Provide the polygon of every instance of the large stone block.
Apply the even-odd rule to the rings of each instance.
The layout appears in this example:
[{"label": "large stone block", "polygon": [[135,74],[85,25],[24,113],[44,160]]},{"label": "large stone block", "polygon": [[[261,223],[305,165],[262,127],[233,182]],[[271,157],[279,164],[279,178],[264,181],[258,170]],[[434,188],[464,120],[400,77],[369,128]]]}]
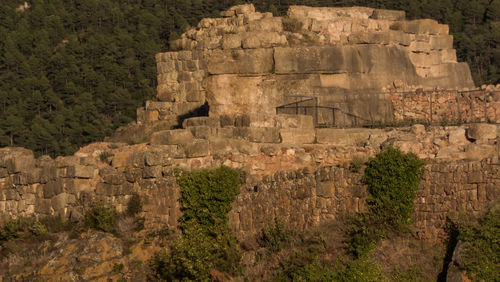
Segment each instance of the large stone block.
[{"label": "large stone block", "polygon": [[67,176],[70,177],[82,178],[86,179],[91,178],[94,176],[95,168],[91,166],[75,165],[76,166],[71,166],[67,168]]},{"label": "large stone block", "polygon": [[281,35],[276,32],[251,32],[246,35],[243,40],[242,44],[243,48],[247,49],[264,48],[268,48],[278,46],[284,46],[288,43],[285,35]]},{"label": "large stone block", "polygon": [[420,19],[418,20],[399,22],[400,26],[402,30],[408,33],[417,34],[429,34],[433,35],[438,34],[448,34],[450,28],[446,25],[439,24],[437,21],[429,19]]},{"label": "large stone block", "polygon": [[25,154],[23,155],[15,155],[11,157],[13,158],[8,159],[7,165],[7,169],[9,173],[27,172],[35,167],[35,160],[33,155],[31,154]]},{"label": "large stone block", "polygon": [[375,19],[393,21],[400,21],[405,19],[405,11],[390,10],[382,9],[374,9],[373,14],[372,13],[371,18]]},{"label": "large stone block", "polygon": [[335,189],[333,183],[334,182],[318,182],[316,189],[316,194],[318,197],[331,198],[333,197],[335,193]]},{"label": "large stone block", "polygon": [[209,74],[258,74],[271,73],[273,68],[273,49],[260,49],[250,49],[240,50],[236,49],[232,50],[215,50],[207,54],[207,66]]},{"label": "large stone block", "polygon": [[244,127],[239,128],[235,128],[235,136],[251,142],[260,143],[281,143],[281,139],[279,129],[275,128],[260,128]]},{"label": "large stone block", "polygon": [[194,138],[190,130],[179,129],[177,130],[166,130],[153,133],[151,137],[151,145],[179,145],[184,144],[190,141]]},{"label": "large stone block", "polygon": [[187,143],[183,145],[185,152],[187,158],[191,158],[208,156],[209,154],[209,148],[210,148],[208,140],[194,140],[192,141]]},{"label": "large stone block", "polygon": [[263,76],[248,76],[226,75],[216,75],[206,78],[207,99],[210,109],[210,116],[214,116],[227,115],[255,113],[268,114],[275,114],[275,109],[281,102],[281,97],[275,87],[273,80],[268,80]]},{"label": "large stone block", "polygon": [[430,46],[432,50],[437,50],[452,49],[453,47],[453,36],[451,35],[436,35],[434,36],[430,36]]},{"label": "large stone block", "polygon": [[497,126],[494,124],[472,124],[468,126],[467,131],[467,138],[468,138],[475,141],[479,140],[480,141],[484,141],[489,139],[493,139],[497,137]]},{"label": "large stone block", "polygon": [[314,142],[315,140],[315,132],[314,128],[310,127],[312,128],[286,128],[280,129],[280,134],[283,143],[294,144],[310,144]]},{"label": "large stone block", "polygon": [[208,117],[202,116],[204,117],[195,117],[189,118],[184,120],[182,125],[184,129],[185,128],[186,128],[194,126],[201,126],[218,127],[220,126],[219,119],[220,118]]}]

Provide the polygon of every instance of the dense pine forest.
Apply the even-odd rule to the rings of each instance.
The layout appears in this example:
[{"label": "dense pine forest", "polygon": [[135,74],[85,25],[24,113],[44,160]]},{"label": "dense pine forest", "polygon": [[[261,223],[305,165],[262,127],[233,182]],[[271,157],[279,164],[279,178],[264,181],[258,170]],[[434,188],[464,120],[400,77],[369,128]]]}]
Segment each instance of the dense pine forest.
[{"label": "dense pine forest", "polygon": [[[188,26],[196,25],[201,18],[218,16],[218,12],[245,1],[231,0],[32,0],[25,5],[24,1],[3,0],[0,7],[0,146],[23,146],[34,150],[36,154],[63,155],[74,153],[80,146],[102,139],[118,127],[135,119],[135,109],[154,96],[156,83],[155,53],[168,50],[169,40],[177,38]],[[315,6],[364,6],[406,10],[408,18],[433,18],[450,25],[459,59],[470,64],[476,84],[500,83],[500,0],[308,0],[252,0],[259,11],[271,11],[277,15],[284,14],[289,5],[297,4]]]}]

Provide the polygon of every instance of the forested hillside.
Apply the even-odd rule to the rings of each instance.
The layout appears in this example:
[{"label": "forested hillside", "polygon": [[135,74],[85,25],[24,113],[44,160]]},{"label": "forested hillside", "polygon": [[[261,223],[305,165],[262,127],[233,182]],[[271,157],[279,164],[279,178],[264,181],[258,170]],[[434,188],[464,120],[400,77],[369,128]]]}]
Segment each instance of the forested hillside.
[{"label": "forested hillside", "polygon": [[[34,0],[23,6],[24,1],[4,0],[0,6],[0,146],[23,146],[34,150],[38,154],[48,154],[53,156],[72,153],[81,146],[93,141],[101,140],[119,126],[134,120],[136,108],[154,95],[156,84],[156,70],[154,54],[168,49],[168,41],[177,37],[190,25],[195,25],[201,18],[218,16],[218,12],[243,1],[230,0]],[[291,3],[315,6],[350,6],[354,5],[406,10],[408,18],[433,18],[450,25],[459,59],[470,64],[476,84],[500,83],[500,0],[347,0],[343,1],[311,0],[296,1],[286,0],[252,1],[260,11],[271,11],[276,14],[283,14]]]}]

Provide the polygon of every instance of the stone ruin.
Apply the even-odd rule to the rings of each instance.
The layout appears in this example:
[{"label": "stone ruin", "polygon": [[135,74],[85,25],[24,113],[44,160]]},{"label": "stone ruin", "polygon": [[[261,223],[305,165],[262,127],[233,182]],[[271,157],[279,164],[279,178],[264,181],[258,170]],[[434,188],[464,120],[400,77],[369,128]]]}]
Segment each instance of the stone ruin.
[{"label": "stone ruin", "polygon": [[[174,51],[157,54],[158,83],[156,99],[137,111],[137,124],[118,130],[109,141],[145,142],[149,140],[156,144],[172,144],[160,135],[180,135],[181,131],[157,133],[158,131],[189,127],[194,136],[206,139],[210,137],[236,138],[265,143],[311,143],[315,140],[314,127],[347,127],[378,123],[393,123],[407,119],[443,123],[483,122],[500,120],[500,88],[490,92],[481,91],[462,93],[457,90],[474,88],[468,64],[458,63],[448,26],[429,19],[407,21],[404,12],[361,7],[341,8],[321,8],[301,6],[291,6],[286,17],[275,17],[270,13],[256,12],[252,4],[233,7],[221,13],[222,18],[204,18],[195,28],[191,28],[170,44]],[[292,122],[289,114],[295,114]]]},{"label": "stone ruin", "polygon": [[[417,198],[414,218],[417,230],[429,238],[439,236],[446,221],[446,215],[456,218],[460,209],[478,213],[488,208],[500,196],[500,126],[493,124],[477,124],[457,126],[415,126],[395,129],[341,128],[314,128],[320,117],[309,114],[277,114],[276,108],[288,102],[287,98],[293,95],[304,95],[323,105],[335,104],[339,93],[350,98],[348,111],[361,115],[366,108],[375,107],[374,116],[381,119],[409,116],[426,118],[425,111],[434,98],[436,103],[431,112],[431,122],[436,116],[447,117],[453,110],[456,91],[435,90],[436,87],[458,89],[474,87],[467,64],[457,63],[447,26],[431,20],[404,21],[404,12],[357,7],[351,8],[318,8],[291,6],[287,17],[274,17],[268,13],[257,13],[252,5],[240,5],[221,13],[223,18],[202,20],[197,28],[190,29],[171,45],[176,51],[158,54],[158,93],[155,101],[147,101],[145,107],[139,109],[137,123],[119,130],[107,142],[90,144],[72,156],[52,158],[45,156],[35,158],[33,152],[20,148],[0,148],[0,224],[9,217],[58,215],[77,221],[94,202],[103,201],[124,212],[131,196],[138,193],[144,201],[146,228],[175,227],[180,216],[179,191],[173,171],[177,168],[187,169],[212,168],[224,165],[246,171],[247,177],[229,215],[230,226],[240,237],[256,233],[270,220],[276,217],[302,229],[332,219],[342,213],[363,211],[367,192],[361,181],[362,174],[349,170],[349,163],[373,156],[387,145],[416,153],[427,162]],[[474,100],[457,99],[456,107],[482,118],[498,122],[500,115],[500,87],[489,86],[474,96]],[[410,90],[415,88],[433,88],[428,98],[419,92],[405,98],[394,94],[394,90]],[[372,99],[359,98],[362,91],[386,91]]]},{"label": "stone ruin", "polygon": [[475,87],[467,63],[458,63],[448,26],[429,19],[406,21],[404,12],[361,7],[343,8],[320,8],[300,6],[291,6],[286,17],[275,17],[270,13],[257,13],[252,5],[241,5],[221,13],[221,18],[203,19],[196,28],[191,28],[171,44],[175,51],[157,54],[158,78],[157,101],[148,102],[144,110],[139,111],[139,120],[144,122],[168,119],[189,113],[206,103],[210,105],[210,116],[250,113],[274,115],[277,107],[287,102],[286,96],[297,95],[320,96],[323,104],[336,94],[364,91],[380,91],[394,87],[403,90],[422,88],[462,89]]}]

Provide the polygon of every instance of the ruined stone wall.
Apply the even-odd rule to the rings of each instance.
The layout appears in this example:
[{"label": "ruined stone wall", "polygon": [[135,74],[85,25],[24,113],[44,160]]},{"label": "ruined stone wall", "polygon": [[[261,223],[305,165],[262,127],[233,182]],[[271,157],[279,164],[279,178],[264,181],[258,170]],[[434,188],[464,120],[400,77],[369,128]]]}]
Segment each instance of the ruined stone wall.
[{"label": "ruined stone wall", "polygon": [[[174,51],[157,54],[158,82],[157,101],[151,101],[138,111],[138,122],[143,123],[176,118],[180,115],[190,114],[206,102],[210,107],[210,115],[253,113],[264,115],[274,115],[276,107],[283,104],[287,95],[321,96],[324,103],[329,104],[328,96],[362,90],[379,90],[396,86],[400,89],[425,88],[455,88],[474,87],[467,63],[457,63],[452,36],[448,34],[448,26],[439,24],[433,20],[420,20],[406,21],[404,12],[360,7],[344,8],[318,8],[292,5],[286,17],[274,17],[271,13],[257,13],[252,5],[239,5],[221,13],[222,18],[204,19],[197,26],[190,29],[170,45]],[[392,109],[380,106],[382,116]],[[384,104],[391,103],[385,100],[378,103]]]},{"label": "ruined stone wall", "polygon": [[[438,236],[447,214],[454,216],[462,209],[479,213],[498,198],[500,183],[499,143],[500,127],[488,124],[476,124],[465,127],[425,127],[421,125],[393,130],[369,129],[317,129],[312,136],[296,136],[295,130],[300,130],[301,119],[285,119],[278,121],[283,126],[288,126],[291,143],[279,143],[279,135],[267,132],[268,127],[250,127],[255,124],[270,122],[242,117],[238,120],[216,120],[233,126],[223,127],[210,127],[206,125],[215,122],[215,118],[196,118],[185,120],[186,129],[158,132],[150,144],[129,145],[117,143],[95,143],[83,148],[73,156],[52,159],[46,156],[35,159],[31,151],[20,148],[0,148],[0,222],[10,217],[59,215],[70,220],[81,220],[86,210],[101,201],[113,206],[119,211],[124,211],[133,194],[139,194],[144,202],[145,228],[158,228],[164,225],[174,228],[180,215],[179,190],[173,172],[174,167],[185,169],[214,168],[223,165],[247,171],[247,177],[230,215],[230,224],[240,237],[254,233],[275,217],[301,228],[310,227],[343,214],[363,211],[366,189],[360,182],[361,174],[349,170],[352,161],[362,162],[373,156],[383,147],[391,145],[417,154],[428,162],[416,203],[415,225],[422,236]],[[215,137],[210,134],[227,134],[226,130],[231,130],[230,137]],[[241,132],[240,138],[235,138],[234,132]],[[304,143],[296,140],[313,139]],[[310,123],[310,117],[303,117]]]},{"label": "ruined stone wall", "polygon": [[[365,210],[365,201],[368,195],[366,187],[361,183],[362,173],[354,172],[348,168],[329,166],[314,170],[284,171],[264,177],[262,181],[246,186],[238,197],[230,214],[230,223],[233,229],[241,236],[259,232],[261,228],[271,223],[276,218],[301,229],[313,226],[346,215]],[[489,208],[494,203],[498,201],[500,194],[500,162],[497,158],[471,162],[461,161],[456,163],[433,161],[425,166],[423,178],[420,184],[415,204],[415,212],[413,216],[415,231],[422,238],[437,238],[443,236],[447,217],[451,219],[457,219],[460,212],[466,212],[478,215]]]},{"label": "ruined stone wall", "polygon": [[443,90],[425,91],[420,91],[409,93],[389,93],[388,98],[393,104],[395,120],[416,120],[436,123],[489,122],[500,123],[500,87],[494,88],[492,87],[488,89],[465,91],[447,91]]}]

